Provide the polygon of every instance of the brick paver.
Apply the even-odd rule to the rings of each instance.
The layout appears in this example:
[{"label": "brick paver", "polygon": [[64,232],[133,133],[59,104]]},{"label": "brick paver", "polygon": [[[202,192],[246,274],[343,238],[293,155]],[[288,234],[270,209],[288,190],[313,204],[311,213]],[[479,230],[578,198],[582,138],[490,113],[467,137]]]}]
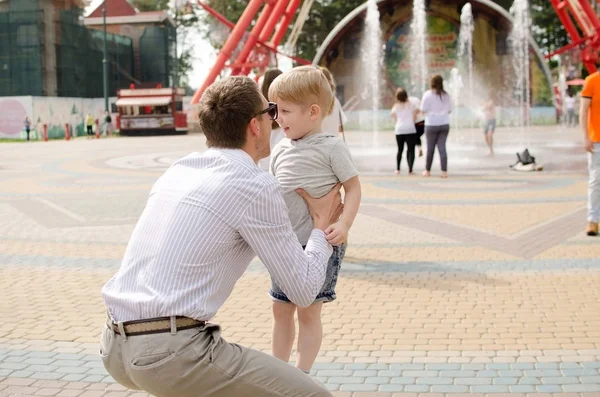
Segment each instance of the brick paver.
[{"label": "brick paver", "polygon": [[[495,159],[476,158],[481,166],[474,169],[457,154],[473,155],[456,146],[450,153],[454,173],[449,180],[389,175],[387,146],[374,150],[365,147],[366,133],[346,134],[363,176],[363,207],[353,227],[335,302],[324,306],[324,344],[311,375],[340,397],[442,397],[447,396],[600,397],[600,243],[582,234],[586,199],[585,156],[574,149],[561,152],[541,144],[536,152],[548,159],[550,172],[531,174],[510,173],[505,166],[512,150],[501,151]],[[117,269],[133,226],[142,210],[151,184],[172,161],[192,149],[205,149],[203,136],[186,136],[0,145],[0,306],[0,332],[0,397],[21,395],[75,397],[142,397],[148,394],[123,389],[106,372],[97,355],[99,333],[106,314],[98,291]],[[223,325],[225,338],[269,353],[271,325],[268,275],[260,262],[254,261],[214,321]],[[577,147],[575,139],[561,147]]]}]

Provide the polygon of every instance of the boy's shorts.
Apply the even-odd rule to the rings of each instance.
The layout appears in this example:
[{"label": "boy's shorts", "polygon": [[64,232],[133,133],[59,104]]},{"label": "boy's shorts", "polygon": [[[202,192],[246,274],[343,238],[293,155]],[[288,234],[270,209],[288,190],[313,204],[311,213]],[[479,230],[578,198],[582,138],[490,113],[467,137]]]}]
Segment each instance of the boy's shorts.
[{"label": "boy's shorts", "polygon": [[[316,297],[314,303],[325,303],[333,301],[336,299],[335,289],[339,273],[346,249],[346,244],[341,244],[343,245],[333,247],[333,252],[329,259],[327,267],[325,282],[321,290]],[[269,294],[273,301],[288,303],[292,303],[281,289],[281,288],[272,281],[272,286]]]},{"label": "boy's shorts", "polygon": [[495,132],[496,124],[496,120],[494,119],[488,119],[490,120],[486,120],[484,124],[484,134],[486,134],[489,132],[493,133]]}]

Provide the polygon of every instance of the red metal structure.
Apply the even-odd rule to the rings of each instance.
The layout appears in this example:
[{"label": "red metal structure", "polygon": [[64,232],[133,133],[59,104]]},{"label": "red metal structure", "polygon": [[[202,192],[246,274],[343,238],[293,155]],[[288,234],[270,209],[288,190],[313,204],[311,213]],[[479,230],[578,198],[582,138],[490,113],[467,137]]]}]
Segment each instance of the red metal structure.
[{"label": "red metal structure", "polygon": [[589,73],[594,73],[597,69],[596,64],[598,60],[598,53],[600,50],[600,20],[591,5],[589,0],[550,0],[558,16],[565,28],[571,40],[570,44],[546,56],[547,59],[580,46],[582,50],[581,58]]},{"label": "red metal structure", "polygon": [[[202,94],[207,87],[214,82],[218,75],[227,67],[231,68],[231,75],[247,75],[253,67],[263,71],[268,67],[271,55],[278,52],[277,48],[281,42],[302,0],[251,0],[239,20],[235,25],[209,6],[201,1],[197,0],[199,5],[221,22],[233,30],[221,50],[217,60],[202,85],[195,94],[192,100],[192,104],[197,104]],[[560,20],[564,26],[572,42],[568,45],[546,56],[547,59],[578,47],[582,49],[582,61],[590,73],[595,72],[600,48],[600,20],[591,5],[589,0],[550,0]],[[247,30],[262,7],[262,11],[248,36],[242,49],[234,55],[237,46],[243,40]],[[291,56],[289,57],[302,64],[310,64],[310,61]],[[278,29],[273,33],[278,22]]]},{"label": "red metal structure", "polygon": [[[231,75],[247,75],[252,68],[256,67],[264,71],[269,65],[271,54],[278,53],[277,48],[281,42],[302,0],[251,0],[239,20],[235,25],[202,1],[198,0],[198,4],[221,22],[233,30],[222,48],[215,63],[201,86],[196,92],[192,99],[192,104],[197,104],[206,88],[213,83],[219,74],[227,67],[231,68]],[[243,40],[248,28],[260,10],[259,16],[248,36],[242,49],[234,55],[237,46]],[[299,63],[310,64],[310,62],[296,57],[290,57]]]}]

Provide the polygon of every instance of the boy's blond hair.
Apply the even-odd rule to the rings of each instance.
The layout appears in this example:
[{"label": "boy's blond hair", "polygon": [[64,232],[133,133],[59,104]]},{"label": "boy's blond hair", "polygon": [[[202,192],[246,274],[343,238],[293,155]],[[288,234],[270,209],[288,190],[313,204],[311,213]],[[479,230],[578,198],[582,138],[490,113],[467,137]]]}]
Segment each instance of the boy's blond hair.
[{"label": "boy's blond hair", "polygon": [[322,111],[322,119],[333,111],[334,97],[331,87],[325,75],[318,67],[310,66],[300,66],[293,69],[280,75],[274,80],[269,88],[268,97],[275,102],[279,99],[305,105],[318,104]]}]

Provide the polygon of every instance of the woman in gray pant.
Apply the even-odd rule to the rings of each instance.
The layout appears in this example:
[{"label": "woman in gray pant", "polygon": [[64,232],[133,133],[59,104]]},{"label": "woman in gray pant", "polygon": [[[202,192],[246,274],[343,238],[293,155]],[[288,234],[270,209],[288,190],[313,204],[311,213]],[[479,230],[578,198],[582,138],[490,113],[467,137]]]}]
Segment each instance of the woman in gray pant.
[{"label": "woman in gray pant", "polygon": [[439,75],[435,75],[431,80],[431,89],[425,92],[421,104],[421,109],[425,116],[425,133],[427,141],[426,169],[423,173],[423,176],[429,177],[434,155],[436,145],[439,152],[442,172],[441,177],[447,179],[447,162],[446,141],[449,133],[450,125],[450,114],[452,109],[450,97],[445,91],[443,85],[443,78]]}]

